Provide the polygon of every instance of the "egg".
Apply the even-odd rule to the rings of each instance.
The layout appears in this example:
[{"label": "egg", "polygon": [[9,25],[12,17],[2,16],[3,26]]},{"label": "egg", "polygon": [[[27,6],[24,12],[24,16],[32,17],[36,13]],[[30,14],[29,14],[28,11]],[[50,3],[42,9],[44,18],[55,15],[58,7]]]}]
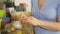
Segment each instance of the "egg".
[{"label": "egg", "polygon": [[15,21],[11,24],[17,29],[22,29],[22,25],[19,21]]}]

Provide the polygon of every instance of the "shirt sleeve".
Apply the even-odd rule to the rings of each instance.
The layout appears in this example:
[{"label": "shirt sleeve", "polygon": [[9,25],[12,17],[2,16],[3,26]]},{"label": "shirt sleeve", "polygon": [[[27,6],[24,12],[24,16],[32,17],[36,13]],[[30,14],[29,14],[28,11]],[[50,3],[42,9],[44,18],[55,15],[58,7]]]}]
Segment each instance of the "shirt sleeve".
[{"label": "shirt sleeve", "polygon": [[57,11],[59,17],[60,15],[60,1],[59,1],[57,7]]}]

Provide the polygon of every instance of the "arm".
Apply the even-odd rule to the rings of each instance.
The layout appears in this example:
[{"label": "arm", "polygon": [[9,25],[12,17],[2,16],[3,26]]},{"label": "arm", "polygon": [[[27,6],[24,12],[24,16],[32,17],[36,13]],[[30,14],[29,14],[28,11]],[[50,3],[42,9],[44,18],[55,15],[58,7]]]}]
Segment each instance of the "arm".
[{"label": "arm", "polygon": [[[46,29],[54,31],[60,31],[60,16],[58,16],[58,22],[49,22],[47,21],[39,20],[33,17],[34,18],[31,17],[30,19],[32,20],[28,20],[26,21],[30,21],[30,23],[36,26],[36,23],[38,27],[39,26]],[[60,15],[60,10],[59,13]],[[31,12],[30,13],[31,15]]]},{"label": "arm", "polygon": [[[54,31],[60,31],[60,16],[58,16],[58,22],[51,22],[40,20],[37,19],[33,17],[28,18],[27,21],[28,22],[33,25],[42,27],[43,28]],[[30,14],[31,14],[31,13],[30,12]]]},{"label": "arm", "polygon": [[40,20],[37,19],[33,17],[30,17],[27,21],[31,24],[35,26],[39,26],[46,29],[54,31],[60,31],[60,18],[59,20],[60,17],[58,15],[59,19],[58,17],[58,22],[51,22]]},{"label": "arm", "polygon": [[46,29],[56,31],[60,31],[60,18],[60,16],[58,20],[59,22],[51,22],[53,23],[50,22],[39,20],[40,23],[38,25]]}]

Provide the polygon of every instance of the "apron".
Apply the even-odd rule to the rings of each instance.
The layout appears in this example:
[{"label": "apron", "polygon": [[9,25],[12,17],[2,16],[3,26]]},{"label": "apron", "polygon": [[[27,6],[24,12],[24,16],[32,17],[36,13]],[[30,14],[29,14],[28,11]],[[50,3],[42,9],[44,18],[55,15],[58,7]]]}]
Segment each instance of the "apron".
[{"label": "apron", "polygon": [[[52,22],[56,22],[57,18],[57,2],[60,0],[45,0],[45,2],[40,10],[39,8],[38,10],[38,0],[31,0],[32,4],[32,15],[38,19],[47,21]],[[34,29],[35,30],[35,34],[60,34],[60,31],[53,31],[47,30],[43,28],[35,26]]]}]

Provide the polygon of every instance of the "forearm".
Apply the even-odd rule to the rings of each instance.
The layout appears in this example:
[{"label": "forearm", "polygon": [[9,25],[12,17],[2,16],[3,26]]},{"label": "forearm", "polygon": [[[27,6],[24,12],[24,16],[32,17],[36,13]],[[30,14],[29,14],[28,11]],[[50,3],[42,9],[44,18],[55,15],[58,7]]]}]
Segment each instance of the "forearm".
[{"label": "forearm", "polygon": [[40,20],[39,26],[40,26],[46,29],[56,31],[60,31],[60,23],[56,22],[57,23],[53,22],[49,22]]}]

